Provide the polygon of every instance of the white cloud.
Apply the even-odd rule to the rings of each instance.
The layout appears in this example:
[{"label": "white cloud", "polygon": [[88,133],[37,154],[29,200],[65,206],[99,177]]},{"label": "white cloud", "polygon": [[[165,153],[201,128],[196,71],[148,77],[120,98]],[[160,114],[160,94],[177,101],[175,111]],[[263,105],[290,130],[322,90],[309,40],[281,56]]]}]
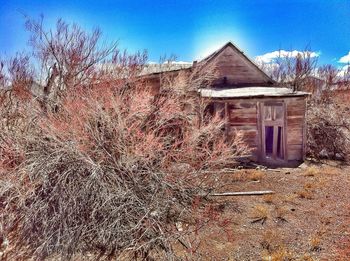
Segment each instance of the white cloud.
[{"label": "white cloud", "polygon": [[261,55],[255,57],[255,60],[259,63],[270,63],[274,62],[277,58],[282,57],[297,57],[297,55],[302,55],[309,54],[311,58],[318,57],[320,54],[320,52],[302,51],[295,50],[291,51],[281,50],[277,50],[279,51],[275,51],[271,52]]},{"label": "white cloud", "polygon": [[340,58],[338,62],[341,63],[350,63],[350,51],[348,54]]},{"label": "white cloud", "polygon": [[350,65],[346,65],[342,67],[339,71],[337,75],[339,77],[344,77],[346,74],[347,76],[350,70]]}]

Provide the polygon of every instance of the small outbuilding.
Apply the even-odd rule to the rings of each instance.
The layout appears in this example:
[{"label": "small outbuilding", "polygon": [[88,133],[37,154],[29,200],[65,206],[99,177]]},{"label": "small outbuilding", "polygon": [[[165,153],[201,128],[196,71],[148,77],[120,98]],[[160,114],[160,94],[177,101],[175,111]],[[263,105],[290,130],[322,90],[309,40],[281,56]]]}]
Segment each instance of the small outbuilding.
[{"label": "small outbuilding", "polygon": [[214,114],[222,113],[226,123],[225,130],[229,139],[235,130],[243,132],[244,138],[252,150],[252,159],[262,164],[287,165],[304,160],[306,151],[306,100],[309,93],[294,91],[290,88],[280,87],[264,72],[241,51],[230,42],[203,60],[170,71],[162,72],[154,72],[145,76],[155,89],[159,88],[161,79],[164,74],[177,74],[181,71],[189,72],[202,63],[202,69],[214,65],[217,71],[216,77],[210,86],[204,86],[197,91],[201,97],[210,101],[210,111]]},{"label": "small outbuilding", "polygon": [[306,105],[306,98],[307,94],[302,92],[293,92],[290,88],[274,87],[244,87],[232,89],[202,89],[199,91],[202,97],[210,99],[213,105],[213,113],[224,113],[226,124],[226,131],[229,138],[233,130],[238,130],[242,132],[246,141],[252,149],[254,160],[266,164],[287,165],[296,161],[302,161],[305,156],[306,132],[306,123],[305,119]]}]

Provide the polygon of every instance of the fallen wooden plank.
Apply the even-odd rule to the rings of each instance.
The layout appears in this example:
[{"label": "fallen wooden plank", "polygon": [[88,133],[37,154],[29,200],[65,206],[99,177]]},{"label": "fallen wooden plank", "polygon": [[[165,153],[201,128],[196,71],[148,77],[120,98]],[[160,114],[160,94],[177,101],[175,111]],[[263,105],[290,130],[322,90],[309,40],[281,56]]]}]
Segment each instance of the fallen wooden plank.
[{"label": "fallen wooden plank", "polygon": [[265,217],[261,218],[258,218],[251,221],[251,223],[254,223],[261,222],[262,225],[265,223],[267,218]]},{"label": "fallen wooden plank", "polygon": [[185,243],[183,239],[179,238],[178,239],[178,240],[181,244],[182,245],[187,249],[189,249],[190,248],[188,244],[186,242]]},{"label": "fallen wooden plank", "polygon": [[270,168],[266,169],[266,171],[277,172],[281,172],[281,170],[279,169],[273,169]]},{"label": "fallen wooden plank", "polygon": [[237,196],[260,195],[270,194],[274,194],[276,192],[269,190],[265,191],[256,191],[238,192],[234,192],[216,193],[210,193],[209,196]]}]

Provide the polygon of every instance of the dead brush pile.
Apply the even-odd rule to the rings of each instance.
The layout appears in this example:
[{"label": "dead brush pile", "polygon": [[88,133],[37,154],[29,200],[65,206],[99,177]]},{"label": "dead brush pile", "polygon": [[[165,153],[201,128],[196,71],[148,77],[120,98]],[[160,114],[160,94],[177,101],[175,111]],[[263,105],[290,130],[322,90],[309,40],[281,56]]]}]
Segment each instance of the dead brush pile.
[{"label": "dead brush pile", "polygon": [[193,219],[191,213],[194,200],[200,195],[216,186],[202,173],[202,169],[213,169],[236,164],[235,157],[248,154],[248,150],[239,133],[229,141],[225,140],[222,121],[206,118],[203,112],[205,107],[196,96],[188,95],[176,84],[163,87],[158,95],[154,96],[135,78],[111,79],[109,75],[98,80],[70,88],[69,83],[56,102],[56,109],[43,109],[43,103],[17,96],[14,91],[2,91],[3,101],[15,101],[16,107],[6,102],[1,103],[0,160],[0,240],[3,259],[12,260],[58,258],[65,260],[89,256],[89,258],[117,258],[121,256],[164,259],[174,259],[173,243],[183,232],[176,231],[175,222]]},{"label": "dead brush pile", "polygon": [[246,151],[240,136],[230,144],[225,143],[220,122],[211,122],[199,127],[181,108],[181,100],[169,93],[163,97],[153,98],[145,91],[139,89],[129,90],[128,95],[122,95],[115,89],[81,90],[66,96],[59,113],[49,113],[46,117],[37,115],[34,121],[27,119],[23,124],[27,130],[14,139],[13,132],[2,133],[2,159],[13,158],[2,162],[2,174],[0,186],[1,208],[1,234],[8,239],[12,251],[8,252],[8,257],[15,258],[36,257],[40,259],[54,255],[59,255],[65,259],[71,258],[78,253],[91,253],[106,256],[115,256],[124,252],[141,253],[150,253],[152,249],[162,250],[166,253],[171,253],[171,240],[179,236],[175,231],[174,222],[188,218],[194,198],[203,190],[210,189],[213,184],[206,184],[200,169],[214,168],[235,163],[235,157]]},{"label": "dead brush pile", "polygon": [[350,152],[350,122],[348,116],[349,110],[332,102],[314,102],[312,101],[308,108],[307,123],[308,128],[307,131],[308,142],[307,140],[308,154],[311,156],[317,158],[328,158],[348,160],[348,156]]}]

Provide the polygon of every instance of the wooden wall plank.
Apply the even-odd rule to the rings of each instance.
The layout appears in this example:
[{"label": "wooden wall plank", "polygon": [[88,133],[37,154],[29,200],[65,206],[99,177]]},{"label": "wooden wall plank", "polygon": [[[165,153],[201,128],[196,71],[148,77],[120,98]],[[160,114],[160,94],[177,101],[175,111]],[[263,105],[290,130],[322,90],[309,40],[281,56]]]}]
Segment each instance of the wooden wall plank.
[{"label": "wooden wall plank", "polygon": [[296,116],[298,117],[288,117],[287,120],[287,125],[291,128],[296,128],[302,126],[303,126],[305,118],[301,116]]},{"label": "wooden wall plank", "polygon": [[287,140],[289,127],[288,124],[287,109],[288,111],[288,100],[287,100],[283,103],[284,111],[284,115],[283,119],[284,123],[283,143],[283,155],[285,160],[288,160],[288,142]]},{"label": "wooden wall plank", "polygon": [[261,109],[262,103],[261,102],[257,102],[256,104],[257,116],[257,132],[258,130],[257,137],[257,156],[259,160],[262,160],[263,158],[262,152],[263,146],[262,137],[262,116]]},{"label": "wooden wall plank", "polygon": [[230,47],[228,47],[221,52],[213,61],[217,69],[218,73],[218,78],[216,82],[218,84],[233,84],[260,83],[268,83],[269,79],[264,75],[240,53]]},{"label": "wooden wall plank", "polygon": [[284,122],[285,130],[284,153],[286,160],[302,160],[305,154],[304,145],[305,147],[305,120],[306,102],[305,97],[278,97],[274,98],[256,98],[247,100],[245,99],[236,99],[216,100],[220,103],[225,104],[227,120],[228,122],[228,137],[233,134],[234,131],[241,131],[245,140],[250,148],[254,148],[253,156],[257,159],[262,159],[264,156],[264,149],[262,140],[264,136],[264,130],[260,122],[262,116],[260,112],[259,106],[263,106],[264,102],[284,102],[285,109]]}]

